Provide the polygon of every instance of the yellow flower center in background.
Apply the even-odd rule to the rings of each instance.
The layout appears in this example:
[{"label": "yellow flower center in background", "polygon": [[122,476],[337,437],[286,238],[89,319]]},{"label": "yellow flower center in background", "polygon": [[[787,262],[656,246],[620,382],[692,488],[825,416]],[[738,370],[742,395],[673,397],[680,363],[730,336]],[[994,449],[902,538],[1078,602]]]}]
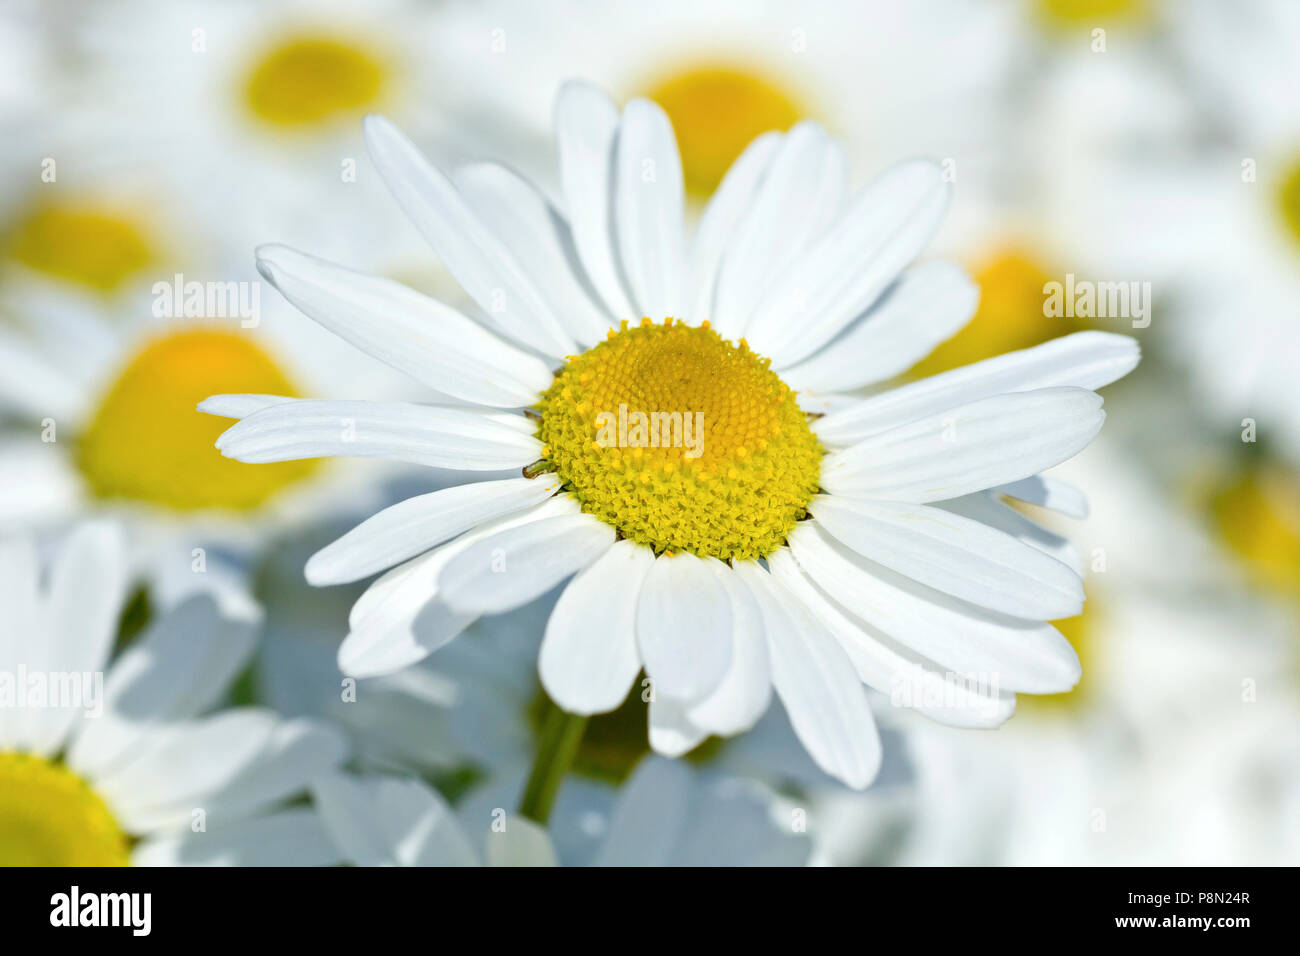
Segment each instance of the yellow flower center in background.
[{"label": "yellow flower center in background", "polygon": [[56,278],[73,281],[102,292],[115,292],[155,262],[154,251],[145,230],[122,215],[119,210],[106,207],[49,204],[34,207],[9,235],[7,245],[10,256],[28,267]]},{"label": "yellow flower center in background", "polygon": [[1097,665],[1095,658],[1099,639],[1104,638],[1106,626],[1103,609],[1099,608],[1094,598],[1089,596],[1082,613],[1075,617],[1051,622],[1071,644],[1080,659],[1083,675],[1074,688],[1062,693],[1042,695],[1021,694],[1017,698],[1017,708],[1023,713],[1061,714],[1079,712],[1091,698],[1093,670]]},{"label": "yellow flower center in background", "polygon": [[1058,28],[1083,27],[1105,27],[1113,25],[1130,25],[1139,24],[1147,20],[1151,13],[1147,0],[1037,0],[1039,15],[1049,24]]},{"label": "yellow flower center in background", "polygon": [[1262,585],[1287,594],[1300,594],[1300,479],[1278,468],[1265,468],[1242,472],[1216,491],[1211,502],[1211,515],[1222,540],[1244,563],[1248,569]]},{"label": "yellow flower center in background", "polygon": [[1012,351],[1026,348],[1077,330],[1081,320],[1045,316],[1044,311],[1044,285],[1052,278],[1034,257],[1019,249],[1011,248],[997,253],[981,268],[975,270],[975,277],[981,291],[978,309],[971,321],[953,337],[940,345],[909,373],[915,377],[924,377]]},{"label": "yellow flower center in background", "polygon": [[768,130],[787,130],[803,115],[803,111],[793,98],[772,82],[745,69],[722,67],[695,67],[676,73],[653,85],[645,95],[663,108],[672,122],[681,155],[686,188],[694,197],[705,198],[715,190],[732,163],[752,140]]},{"label": "yellow flower center in background", "polygon": [[743,340],[736,347],[705,325],[697,328],[645,319],[639,327],[622,329],[580,356],[571,357],[538,404],[543,454],[584,510],[616,528],[622,536],[660,551],[681,551],[724,559],[755,559],[778,549],[817,491],[822,451],[792,391]]},{"label": "yellow flower center in background", "polygon": [[278,491],[310,473],[318,463],[310,460],[253,466],[222,457],[213,444],[231,422],[197,412],[196,405],[208,396],[221,393],[261,393],[294,396],[294,388],[273,361],[245,335],[216,329],[189,329],[152,341],[128,363],[105,395],[80,443],[78,465],[94,493],[100,497],[133,499],[182,510],[210,508],[252,509]]},{"label": "yellow flower center in background", "polygon": [[358,114],[376,105],[385,91],[389,79],[380,58],[350,41],[326,36],[298,36],[269,51],[253,68],[247,80],[245,91],[248,106],[256,117],[278,126],[298,128]]},{"label": "yellow flower center in background", "polygon": [[127,838],[100,797],[83,781],[64,767],[36,756],[13,752],[0,752],[0,866],[124,866],[130,864]]},{"label": "yellow flower center in background", "polygon": [[1283,180],[1278,195],[1279,207],[1286,227],[1295,241],[1300,242],[1300,160],[1295,165],[1288,173]]}]

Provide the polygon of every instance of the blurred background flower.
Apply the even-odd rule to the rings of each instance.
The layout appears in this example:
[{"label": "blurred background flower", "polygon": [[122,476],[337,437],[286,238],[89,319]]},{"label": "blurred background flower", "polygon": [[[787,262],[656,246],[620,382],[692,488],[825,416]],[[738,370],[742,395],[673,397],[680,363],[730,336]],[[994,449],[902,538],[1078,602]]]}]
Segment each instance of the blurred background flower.
[{"label": "blurred background flower", "polygon": [[[326,825],[300,806],[275,811],[303,833],[298,862],[352,862],[1297,863],[1300,852],[1300,210],[1300,10],[1288,0],[927,0],[861,3],[384,0],[380,3],[217,0],[9,0],[0,20],[0,537],[35,541],[45,565],[84,516],[112,514],[124,533],[119,653],[202,604],[207,621],[257,619],[259,640],[241,636],[204,708],[233,702],[335,726],[351,742],[346,772],[313,788]],[[443,486],[439,474],[347,463],[244,465],[210,447],[227,423],[193,411],[211,393],[266,392],[317,397],[409,397],[413,386],[304,318],[256,274],[253,246],[278,241],[416,286],[476,315],[386,193],[362,143],[360,117],[383,111],[439,166],[486,158],[514,163],[553,199],[560,195],[550,131],[556,90],[576,76],[627,99],[649,95],[674,121],[692,216],[755,135],[812,116],[843,142],[855,186],[898,159],[929,154],[942,164],[955,196],[934,254],[962,261],[981,288],[975,318],[899,380],[935,373],[1090,327],[1137,336],[1144,364],[1106,393],[1107,429],[1092,448],[1056,471],[1089,491],[1086,519],[1012,502],[1038,539],[1084,570],[1089,601],[1084,616],[1059,624],[1083,660],[1083,680],[1070,694],[1030,701],[999,731],[942,728],[888,702],[874,708],[884,736],[885,765],[870,791],[852,794],[800,757],[779,705],[746,736],[706,742],[676,765],[646,756],[646,709],[635,690],[621,709],[594,720],[543,837],[493,842],[493,811],[517,807],[545,713],[534,661],[554,593],[512,614],[484,621],[418,666],[393,677],[350,679],[336,661],[360,585],[313,590],[300,577],[304,559],[381,506]],[[255,829],[226,845],[189,836],[135,846],[138,862],[232,861],[264,838]],[[394,806],[391,832],[363,843],[349,814],[381,798]],[[112,840],[115,859],[129,850],[128,800],[105,788]],[[5,825],[32,807],[0,795],[0,839],[18,845]],[[64,757],[45,747],[53,776],[90,763]],[[214,625],[191,634],[195,656],[213,643]],[[15,759],[0,740],[0,768],[32,777]],[[20,646],[0,631],[0,663]]]}]

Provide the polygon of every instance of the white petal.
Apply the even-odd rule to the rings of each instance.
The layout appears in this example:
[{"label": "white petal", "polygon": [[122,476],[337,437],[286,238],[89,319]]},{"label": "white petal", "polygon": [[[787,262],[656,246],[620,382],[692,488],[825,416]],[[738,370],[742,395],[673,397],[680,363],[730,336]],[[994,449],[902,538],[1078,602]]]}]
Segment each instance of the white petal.
[{"label": "white petal", "polygon": [[541,360],[514,347],[453,308],[391,280],[357,272],[281,245],[264,245],[257,248],[257,268],[292,304],[325,328],[385,364],[442,393],[471,403],[499,407],[516,407],[531,404],[550,383],[552,374]]},{"label": "white petal", "polygon": [[803,522],[789,535],[789,545],[797,561],[814,583],[842,606],[897,641],[941,665],[968,677],[987,675],[998,681],[1001,689],[1030,693],[1059,693],[1072,688],[1080,676],[1078,658],[1070,644],[1049,624],[1006,616],[971,605],[914,582],[856,554],[810,522]]},{"label": "white petal", "polygon": [[757,349],[779,368],[800,361],[830,341],[858,315],[871,306],[896,278],[927,246],[947,208],[950,188],[936,162],[917,160],[896,165],[867,186],[827,233],[808,247],[765,293],[745,331]]},{"label": "white petal", "polygon": [[349,616],[350,631],[340,647],[338,657],[340,671],[355,677],[378,676],[394,672],[418,661],[449,642],[477,618],[477,614],[456,612],[443,602],[438,581],[442,571],[452,558],[477,542],[504,529],[560,515],[577,514],[578,505],[566,495],[558,495],[524,512],[500,517],[390,571],[371,584],[354,605]]},{"label": "white petal", "polygon": [[820,768],[853,789],[864,789],[876,777],[882,757],[880,741],[866,697],[853,664],[839,644],[779,582],[752,562],[742,562],[737,569],[761,608],[771,659],[772,682],[785,708],[797,737]]},{"label": "white petal", "polygon": [[640,315],[660,321],[667,317],[683,317],[687,282],[684,242],[684,192],[681,163],[671,123],[661,107],[646,99],[633,99],[624,109],[616,147],[614,209],[620,261]]},{"label": "white petal", "polygon": [[551,518],[504,530],[478,541],[451,559],[437,579],[443,599],[451,609],[465,613],[492,614],[513,610],[537,598],[569,577],[590,565],[615,542],[615,532],[612,527],[585,513]]},{"label": "white petal", "polygon": [[41,355],[36,346],[0,326],[0,412],[12,413],[19,417],[39,420],[47,416],[63,421],[80,421],[85,411],[85,390],[79,386],[76,378]]},{"label": "white petal", "polygon": [[690,707],[688,720],[712,733],[728,736],[750,729],[766,711],[771,697],[770,663],[761,610],[749,590],[730,567],[719,568],[719,577],[730,598],[733,623],[731,665],[718,687],[706,698]]},{"label": "white petal", "polygon": [[323,457],[372,457],[461,470],[504,470],[524,466],[540,458],[541,443],[517,426],[470,409],[388,402],[297,400],[266,407],[231,427],[218,438],[216,446],[225,457],[256,463]]},{"label": "white petal", "polygon": [[813,584],[799,567],[788,549],[782,548],[767,559],[772,572],[839,642],[852,661],[861,680],[874,689],[888,695],[892,706],[914,709],[943,724],[961,727],[988,728],[1000,726],[1014,713],[1016,700],[1014,693],[1001,690],[990,681],[973,681],[951,671],[945,671],[843,609]]},{"label": "white petal", "polygon": [[637,640],[646,671],[653,683],[655,693],[692,702],[698,701],[716,689],[729,668],[732,654],[732,612],[728,593],[711,564],[686,551],[657,558],[642,585],[637,610]]},{"label": "white petal", "polygon": [[208,799],[244,772],[269,744],[279,719],[273,712],[258,707],[228,710],[195,722],[169,725],[147,740],[145,749],[128,762],[95,781],[96,789],[104,798],[123,827],[132,833],[190,824],[193,810],[204,808]]},{"label": "white petal", "polygon": [[[79,676],[102,673],[117,633],[118,618],[126,598],[127,578],[126,544],[120,527],[104,520],[80,524],[63,542],[52,567],[46,596],[44,640],[28,643],[29,653],[23,662],[32,673],[43,672],[52,682],[59,674]],[[44,755],[59,750],[70,732],[94,721],[81,706],[49,706],[25,711],[25,749]]]},{"label": "white petal", "polygon": [[[39,562],[34,539],[16,536],[0,539],[0,608],[4,609],[5,625],[0,628],[0,674],[16,674],[20,663],[31,664],[37,644],[47,642],[39,604]],[[0,750],[18,749],[25,745],[27,711],[0,706]]]},{"label": "white petal", "polygon": [[829,392],[854,389],[900,375],[964,326],[975,313],[980,290],[960,267],[943,260],[918,265],[903,274],[885,296],[843,334],[814,355],[791,368],[781,370],[781,378],[792,388]]},{"label": "white petal", "polygon": [[1067,386],[1095,390],[1127,374],[1136,366],[1139,356],[1138,344],[1131,337],[1086,330],[1027,349],[1002,355],[930,377],[869,398],[854,407],[827,415],[813,426],[823,442],[836,446],[848,445],[897,425],[941,412],[966,403],[1004,393]]},{"label": "white petal", "polygon": [[116,659],[104,683],[104,714],[82,724],[66,758],[70,767],[83,776],[98,777],[130,757],[152,730],[196,715],[216,702],[251,655],[256,639],[258,622],[223,616],[212,596],[201,593],[184,600],[151,624],[142,636]]},{"label": "white petal", "polygon": [[252,815],[280,802],[305,793],[312,780],[337,770],[348,756],[348,743],[342,732],[332,724],[319,720],[299,718],[280,722],[275,728],[265,747],[243,772],[204,802],[210,820],[229,820]]},{"label": "white petal", "polygon": [[556,492],[560,483],[555,475],[542,475],[535,479],[519,478],[464,484],[409,498],[379,512],[312,556],[304,567],[307,580],[317,586],[355,581],[402,562],[489,520],[541,503]]},{"label": "white petal", "polygon": [[289,397],[276,395],[244,393],[245,394],[223,394],[211,396],[197,405],[197,411],[218,417],[241,419],[245,418],[265,408],[296,400]]},{"label": "white petal", "polygon": [[548,355],[560,358],[577,350],[549,306],[501,241],[468,205],[449,180],[426,160],[415,145],[384,117],[372,114],[364,120],[365,140],[371,156],[399,205],[428,241],[459,284],[507,335]]},{"label": "white petal", "polygon": [[698,746],[708,737],[708,731],[692,722],[687,713],[689,704],[656,691],[650,703],[648,719],[650,747],[656,752],[668,757],[681,757]]},{"label": "white petal", "polygon": [[594,714],[613,710],[623,702],[642,665],[636,644],[636,612],[641,586],[655,560],[651,549],[624,539],[615,544],[570,583],[558,600],[547,623],[539,658],[539,675],[546,692],[562,709],[575,714]]},{"label": "white petal", "polygon": [[1010,393],[982,399],[877,434],[823,459],[822,484],[826,491],[836,495],[918,502],[940,501],[1030,476],[1071,458],[1088,445],[1100,429],[1105,417],[1100,396],[1081,388],[1048,388],[1030,392]]},{"label": "white petal", "polygon": [[997,487],[990,490],[1015,499],[1047,508],[1068,516],[1082,519],[1088,516],[1089,508],[1086,496],[1078,487],[1058,479],[1042,475],[1037,475]]},{"label": "white petal", "polygon": [[632,306],[620,276],[611,217],[611,198],[614,193],[613,162],[619,127],[619,114],[615,105],[602,90],[584,82],[567,82],[559,92],[555,110],[555,126],[560,171],[567,212],[576,248],[590,280],[615,319],[632,319],[640,317]]},{"label": "white petal", "polygon": [[597,866],[664,866],[671,861],[690,810],[692,783],[690,771],[680,763],[648,756],[641,762],[622,788],[610,818],[608,833],[593,864]]},{"label": "white petal", "polygon": [[146,838],[132,852],[131,865],[140,867],[211,866],[328,866],[342,862],[341,854],[316,811],[309,808],[292,808],[257,818],[226,823],[198,834],[169,835]]},{"label": "white petal", "polygon": [[937,503],[936,507],[970,518],[1000,530],[1064,563],[1082,577],[1084,573],[1083,559],[1078,549],[1066,538],[1043,527],[1007,505],[992,490],[967,495]]},{"label": "white petal", "polygon": [[421,781],[392,778],[359,779],[339,774],[319,779],[313,786],[315,802],[328,830],[342,851],[345,859],[357,866],[475,866],[478,861],[452,810],[438,793]]},{"label": "white petal", "polygon": [[736,340],[747,333],[752,313],[766,290],[814,236],[814,231],[826,223],[815,213],[825,201],[823,192],[843,187],[844,171],[840,168],[836,182],[836,147],[818,123],[807,121],[796,124],[782,140],[751,203],[734,230],[719,268],[712,320],[723,335]]},{"label": "white petal", "polygon": [[784,137],[781,133],[771,131],[758,136],[733,163],[709,202],[702,216],[690,250],[691,276],[690,310],[685,318],[695,323],[712,319],[714,295],[721,260],[737,227],[753,200],[759,185]]},{"label": "white petal", "polygon": [[[583,347],[589,347],[604,339],[612,324],[610,314],[595,301],[584,285],[585,277],[578,266],[569,225],[533,185],[511,170],[493,163],[480,163],[458,169],[455,176],[457,185],[466,199],[482,219],[506,245],[524,272],[551,305],[567,333]],[[542,388],[549,384],[549,374]]]},{"label": "white petal", "polygon": [[491,830],[486,838],[485,859],[487,865],[494,867],[550,867],[559,865],[555,848],[546,829],[515,813],[506,822],[503,830]]},{"label": "white petal", "polygon": [[818,524],[841,542],[863,556],[940,591],[1002,613],[1024,618],[1055,619],[1078,615],[1082,610],[1084,598],[1082,579],[1066,565],[1007,534],[979,522],[927,505],[818,495],[809,507]]}]

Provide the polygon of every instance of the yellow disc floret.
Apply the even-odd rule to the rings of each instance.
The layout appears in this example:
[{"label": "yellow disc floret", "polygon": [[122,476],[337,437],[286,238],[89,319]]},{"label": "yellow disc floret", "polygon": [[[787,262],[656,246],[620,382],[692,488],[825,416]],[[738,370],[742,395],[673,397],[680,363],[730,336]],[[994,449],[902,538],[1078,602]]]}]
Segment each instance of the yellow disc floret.
[{"label": "yellow disc floret", "polygon": [[311,460],[253,466],[222,457],[213,444],[231,422],[197,412],[196,404],[217,393],[255,393],[293,396],[296,391],[275,363],[246,335],[217,329],[193,328],[151,342],[131,360],[105,394],[79,446],[78,465],[94,493],[101,497],[133,499],[180,510],[254,508],[291,483],[309,474],[318,464]]},{"label": "yellow disc floret", "polygon": [[644,320],[640,326],[610,332],[607,340],[568,361],[540,401],[541,422],[538,433],[547,459],[584,510],[616,528],[623,537],[659,551],[681,551],[728,560],[763,558],[779,548],[817,490],[822,451],[793,392],[743,340],[735,346],[709,328]]},{"label": "yellow disc floret", "polygon": [[1300,161],[1297,161],[1282,179],[1277,195],[1281,217],[1291,237],[1300,243]]},{"label": "yellow disc floret", "polygon": [[289,128],[301,128],[356,114],[376,106],[384,91],[387,75],[381,60],[371,52],[341,38],[305,35],[291,38],[267,53],[253,68],[248,78],[245,92],[248,107],[255,116],[274,125]]},{"label": "yellow disc floret", "polygon": [[124,866],[129,864],[128,840],[103,801],[84,781],[61,765],[26,753],[0,752],[0,866]]},{"label": "yellow disc floret", "polygon": [[671,120],[681,153],[685,186],[692,195],[705,198],[714,191],[733,162],[753,139],[766,131],[789,129],[806,111],[785,90],[750,69],[725,66],[697,66],[673,74],[652,85],[646,94],[663,108]]},{"label": "yellow disc floret", "polygon": [[7,240],[8,254],[28,267],[58,279],[69,280],[105,293],[116,292],[154,263],[155,255],[146,229],[117,209],[93,204],[44,204],[31,209],[16,225]]}]

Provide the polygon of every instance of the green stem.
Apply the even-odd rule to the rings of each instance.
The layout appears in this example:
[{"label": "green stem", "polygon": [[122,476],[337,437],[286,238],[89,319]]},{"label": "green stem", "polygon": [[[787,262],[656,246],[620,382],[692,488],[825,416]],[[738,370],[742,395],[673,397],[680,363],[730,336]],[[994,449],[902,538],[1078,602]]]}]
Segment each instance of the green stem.
[{"label": "green stem", "polygon": [[576,756],[588,721],[587,717],[567,713],[548,699],[548,712],[541,729],[538,751],[534,761],[519,809],[520,813],[540,824],[546,823],[562,783]]}]

